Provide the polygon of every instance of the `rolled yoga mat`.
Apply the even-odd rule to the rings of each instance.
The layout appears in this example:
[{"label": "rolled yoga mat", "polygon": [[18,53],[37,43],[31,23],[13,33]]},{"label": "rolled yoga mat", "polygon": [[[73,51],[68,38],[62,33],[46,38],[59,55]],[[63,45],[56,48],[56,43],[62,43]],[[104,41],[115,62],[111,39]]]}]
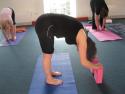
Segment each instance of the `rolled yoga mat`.
[{"label": "rolled yoga mat", "polygon": [[125,24],[119,23],[115,23],[111,24],[108,24],[107,27],[108,29],[120,35],[125,35]]},{"label": "rolled yoga mat", "polygon": [[66,53],[56,53],[53,55],[52,62],[53,70],[59,71],[62,72],[63,75],[58,78],[61,79],[64,81],[62,85],[57,86],[49,85],[45,83],[45,78],[42,68],[42,62],[40,61],[42,61],[41,57],[43,56],[39,56],[37,60],[33,76],[29,92],[29,94],[78,94],[77,91],[75,82],[72,69],[70,62],[69,54],[65,52]]}]

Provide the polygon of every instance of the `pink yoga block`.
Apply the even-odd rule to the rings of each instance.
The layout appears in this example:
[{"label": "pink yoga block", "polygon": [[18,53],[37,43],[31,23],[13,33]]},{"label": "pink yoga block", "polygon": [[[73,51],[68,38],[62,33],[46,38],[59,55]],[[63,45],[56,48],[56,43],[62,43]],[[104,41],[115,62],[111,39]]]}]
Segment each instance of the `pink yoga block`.
[{"label": "pink yoga block", "polygon": [[[102,84],[103,76],[103,66],[102,68],[97,69],[93,69],[90,71],[94,74],[94,78],[97,84]],[[99,63],[98,59],[96,59],[98,58],[94,59],[92,63],[96,64]]]}]

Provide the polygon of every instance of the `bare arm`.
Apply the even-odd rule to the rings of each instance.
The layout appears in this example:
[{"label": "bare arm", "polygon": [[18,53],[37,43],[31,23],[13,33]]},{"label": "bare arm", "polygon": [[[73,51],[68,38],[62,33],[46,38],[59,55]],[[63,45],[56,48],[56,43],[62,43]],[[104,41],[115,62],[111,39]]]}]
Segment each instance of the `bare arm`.
[{"label": "bare arm", "polygon": [[95,22],[97,29],[98,31],[99,29],[100,24],[99,21],[99,15],[96,15],[95,13]]},{"label": "bare arm", "polygon": [[87,60],[87,54],[86,56],[87,50],[87,38],[85,33],[83,29],[82,29],[78,32],[76,40],[77,41],[77,45],[79,52],[80,61],[83,66],[88,69],[94,68],[95,69],[96,69],[102,66],[101,64],[94,64]]},{"label": "bare arm", "polygon": [[106,22],[106,18],[107,17],[103,18],[102,30],[104,30]]}]

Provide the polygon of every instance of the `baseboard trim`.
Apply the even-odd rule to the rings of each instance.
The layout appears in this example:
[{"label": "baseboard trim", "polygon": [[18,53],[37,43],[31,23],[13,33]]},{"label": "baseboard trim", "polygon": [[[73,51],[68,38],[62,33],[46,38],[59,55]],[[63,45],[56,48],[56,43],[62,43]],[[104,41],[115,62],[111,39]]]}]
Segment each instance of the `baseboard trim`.
[{"label": "baseboard trim", "polygon": [[16,23],[16,26],[27,26],[32,25],[32,22],[23,22],[19,23]]}]

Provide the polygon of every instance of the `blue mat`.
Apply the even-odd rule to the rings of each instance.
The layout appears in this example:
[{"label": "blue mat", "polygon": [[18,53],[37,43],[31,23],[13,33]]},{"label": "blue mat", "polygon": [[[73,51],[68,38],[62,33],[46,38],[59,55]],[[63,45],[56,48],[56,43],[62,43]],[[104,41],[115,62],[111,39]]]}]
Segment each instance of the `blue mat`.
[{"label": "blue mat", "polygon": [[13,45],[17,45],[22,39],[26,33],[27,32],[24,32],[16,33],[16,37],[17,37],[16,41],[11,41],[7,42],[3,34],[2,33],[1,31],[0,33],[0,46],[6,46]]},{"label": "blue mat", "polygon": [[62,72],[63,75],[60,77],[58,78],[61,79],[65,82],[62,85],[56,86],[49,85],[45,83],[44,73],[43,73],[41,61],[41,56],[38,58],[34,72],[33,79],[32,77],[32,82],[30,87],[29,94],[78,94],[77,91],[74,78],[71,65],[70,62],[69,54],[67,53],[57,53],[53,55],[52,63],[53,69],[54,70],[56,70]]}]

